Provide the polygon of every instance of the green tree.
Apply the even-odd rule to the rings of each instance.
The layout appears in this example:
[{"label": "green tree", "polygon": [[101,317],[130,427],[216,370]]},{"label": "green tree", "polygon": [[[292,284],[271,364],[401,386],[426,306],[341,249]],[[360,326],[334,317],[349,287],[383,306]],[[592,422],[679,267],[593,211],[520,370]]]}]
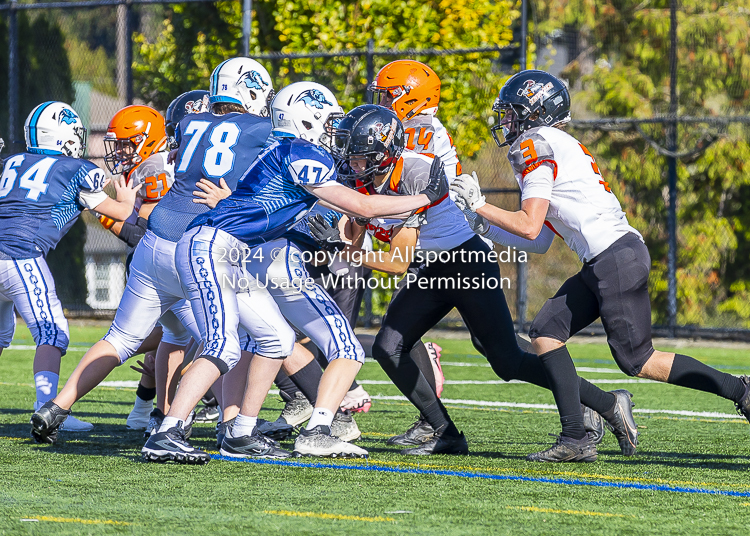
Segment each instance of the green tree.
[{"label": "green tree", "polygon": [[[743,206],[743,196],[750,191],[750,176],[745,169],[750,152],[747,129],[735,124],[728,127],[705,124],[678,127],[678,150],[684,151],[702,146],[708,148],[678,162],[678,324],[736,324],[739,318],[749,325],[750,274],[746,260],[750,250],[750,214]],[[604,2],[577,0],[566,2],[541,2],[540,27],[547,32],[560,28],[574,39],[575,58],[564,71],[574,90],[574,109],[580,110],[577,117],[621,117],[644,118],[669,112],[669,0],[658,0],[646,3],[635,0]],[[749,110],[747,97],[750,91],[750,24],[748,0],[716,1],[682,0],[678,17],[678,114],[700,116],[745,115]],[[624,132],[576,131],[587,144],[628,213],[631,223],[644,235],[652,257],[651,293],[654,305],[653,320],[658,323],[666,321],[667,267],[667,161],[640,132],[632,130]],[[665,125],[643,125],[642,134],[660,145],[666,145]]]},{"label": "green tree", "polygon": [[[292,0],[280,1],[260,0],[253,3],[253,33],[250,46],[251,54],[275,51],[285,52],[348,51],[366,48],[369,39],[373,39],[375,49],[444,49],[510,45],[512,38],[511,24],[519,15],[517,1],[503,0],[443,0],[396,2],[385,0]],[[138,37],[139,51],[135,71],[135,79],[143,96],[163,108],[179,93],[192,89],[206,87],[211,70],[221,61],[236,54],[240,47],[241,29],[240,2],[220,2],[212,5],[177,5],[166,19],[162,34],[152,43],[142,36]],[[493,69],[498,53],[454,56],[418,56],[414,59],[425,61],[440,75],[443,85],[439,116],[453,135],[460,152],[465,156],[473,155],[489,138],[488,123],[491,119],[490,105],[505,76]],[[368,79],[365,57],[340,57],[331,59],[305,59],[265,62],[278,87],[297,80],[310,79],[331,86],[345,110],[362,103]],[[403,56],[376,57],[375,71],[386,63]]]}]

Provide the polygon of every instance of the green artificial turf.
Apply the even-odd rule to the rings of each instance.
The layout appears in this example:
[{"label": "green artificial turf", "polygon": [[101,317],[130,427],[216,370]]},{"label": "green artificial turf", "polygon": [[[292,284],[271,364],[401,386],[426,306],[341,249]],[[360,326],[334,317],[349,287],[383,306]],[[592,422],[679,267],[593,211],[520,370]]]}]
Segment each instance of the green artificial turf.
[{"label": "green artificial turf", "polygon": [[[384,443],[388,436],[405,431],[417,413],[407,401],[375,399],[369,413],[356,416],[364,437],[357,443],[370,451],[369,461],[298,460],[312,468],[216,460],[203,467],[149,464],[141,462],[142,433],[126,430],[125,418],[133,403],[135,389],[104,387],[95,390],[74,406],[74,414],[97,425],[91,433],[64,433],[56,446],[35,445],[29,437],[28,421],[33,403],[32,372],[33,349],[4,350],[0,407],[0,534],[343,534],[562,534],[743,534],[750,518],[750,438],[747,422],[737,417],[676,415],[672,413],[635,414],[641,434],[638,456],[623,458],[611,433],[606,435],[596,463],[543,465],[526,462],[524,456],[554,441],[546,434],[559,431],[558,417],[554,409],[487,406],[484,402],[554,404],[550,393],[526,384],[446,384],[443,398],[457,425],[467,434],[471,455],[408,458]],[[630,389],[638,409],[734,414],[733,404],[714,396],[656,383],[599,384],[603,389]],[[444,372],[448,381],[490,381],[498,379],[467,340],[438,340],[443,347]],[[617,371],[605,344],[570,344],[578,368],[607,369],[580,373],[586,378],[605,381],[630,379]],[[736,375],[749,372],[748,351],[699,347],[686,352]],[[71,351],[63,360],[61,381],[74,369],[86,346],[104,333],[102,325],[72,325]],[[215,453],[214,425],[198,424],[192,442]],[[366,362],[358,378],[366,381],[387,380],[376,363]],[[364,387],[375,397],[400,395],[393,385],[364,383]],[[269,396],[262,417],[274,420],[282,405],[277,396]],[[138,380],[136,372],[121,366],[107,380]],[[32,345],[28,330],[19,326],[14,345]],[[745,497],[700,493],[706,491],[738,492]],[[319,463],[343,468],[313,467]]]}]

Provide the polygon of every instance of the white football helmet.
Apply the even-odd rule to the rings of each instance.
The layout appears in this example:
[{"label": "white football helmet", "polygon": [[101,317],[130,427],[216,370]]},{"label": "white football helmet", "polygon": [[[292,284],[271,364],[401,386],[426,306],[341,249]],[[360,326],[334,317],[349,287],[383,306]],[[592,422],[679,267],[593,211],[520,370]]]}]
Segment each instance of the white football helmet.
[{"label": "white football helmet", "polygon": [[229,102],[242,105],[249,113],[266,118],[269,114],[269,107],[274,95],[273,84],[270,76],[266,69],[259,63],[252,59],[244,57],[238,57],[224,61],[215,68],[210,79],[209,103]]},{"label": "white football helmet", "polygon": [[75,158],[82,158],[86,147],[86,139],[87,131],[78,115],[73,108],[63,102],[49,101],[41,104],[34,108],[27,118],[24,126],[26,146],[29,152],[39,154],[61,154]]},{"label": "white football helmet", "polygon": [[338,104],[337,99],[329,89],[322,85],[314,82],[296,82],[285,87],[276,95],[271,106],[272,116],[273,134],[289,135],[300,138],[325,147],[330,146],[332,128],[336,127],[339,121],[344,115],[342,107]]}]

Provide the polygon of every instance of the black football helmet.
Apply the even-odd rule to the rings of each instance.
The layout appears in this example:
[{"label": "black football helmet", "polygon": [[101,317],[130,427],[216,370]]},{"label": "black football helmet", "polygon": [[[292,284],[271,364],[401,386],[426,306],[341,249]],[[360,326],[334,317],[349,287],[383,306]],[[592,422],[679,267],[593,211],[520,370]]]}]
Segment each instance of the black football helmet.
[{"label": "black football helmet", "polygon": [[[509,78],[501,89],[491,109],[498,114],[497,124],[490,129],[499,148],[510,144],[525,131],[538,126],[553,126],[570,121],[570,95],[566,86],[560,79],[544,71],[538,70],[525,70]],[[504,139],[502,142],[497,134],[502,129]]]},{"label": "black football helmet", "polygon": [[[337,163],[337,173],[340,180],[352,186],[360,187],[371,183],[375,175],[389,172],[400,157],[405,145],[404,129],[401,122],[392,110],[378,105],[367,104],[355,108],[343,117],[333,130],[331,152]],[[364,169],[355,169],[351,163],[352,159],[365,157],[366,163]]]},{"label": "black football helmet", "polygon": [[166,130],[168,137],[170,148],[176,148],[175,135],[175,129],[177,125],[187,114],[209,112],[209,92],[204,90],[193,90],[182,94],[173,100],[168,107],[165,118],[166,124]]}]

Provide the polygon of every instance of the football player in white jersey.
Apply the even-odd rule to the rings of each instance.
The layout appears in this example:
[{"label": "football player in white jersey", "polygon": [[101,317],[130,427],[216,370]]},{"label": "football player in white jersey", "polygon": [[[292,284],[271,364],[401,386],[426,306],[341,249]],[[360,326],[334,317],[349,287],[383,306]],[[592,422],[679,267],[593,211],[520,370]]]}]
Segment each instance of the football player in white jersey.
[{"label": "football player in white jersey", "polygon": [[[620,369],[628,375],[674,384],[716,394],[734,402],[739,412],[750,421],[750,379],[720,372],[688,356],[655,350],[652,345],[650,303],[647,284],[651,263],[648,251],[640,234],[631,226],[590,152],[576,139],[558,128],[570,120],[570,96],[563,82],[544,71],[528,70],[512,76],[502,88],[493,108],[498,114],[498,124],[491,130],[499,147],[510,145],[508,156],[522,192],[522,209],[513,213],[487,204],[475,176],[462,175],[451,186],[460,203],[481,218],[473,225],[499,243],[512,245],[535,242],[538,251],[545,251],[551,241],[550,234],[541,235],[545,225],[557,233],[578,256],[583,264],[581,271],[566,281],[554,297],[549,299],[532,322],[530,334],[534,348],[545,367],[558,408],[562,425],[562,434],[551,448],[528,456],[531,461],[594,461],[597,449],[584,430],[575,368],[565,343],[573,335],[600,317],[612,354]],[[623,389],[605,394],[607,410],[598,412],[605,418],[628,412],[632,395]],[[622,449],[635,453],[638,434],[636,424],[630,419],[628,434],[618,437]],[[496,135],[502,129],[504,141]]]},{"label": "football player in white jersey", "polygon": [[[110,121],[104,140],[106,150],[105,165],[112,174],[122,174],[130,184],[142,184],[136,210],[126,222],[117,223],[101,215],[100,222],[130,247],[135,248],[146,233],[149,215],[174,182],[174,165],[167,162],[168,138],[164,116],[150,106],[132,105],[119,110]],[[135,405],[127,419],[127,427],[133,429],[148,429],[150,420],[154,426],[162,418],[174,395],[185,355],[185,347],[191,340],[191,331],[197,332],[190,305],[182,299],[160,318],[161,338],[157,330],[153,346],[145,345],[137,351],[156,350],[154,376],[143,374],[138,386]],[[190,111],[194,110],[193,101],[204,102],[191,94],[209,95],[207,91],[197,91],[180,95],[173,103],[180,104],[187,100],[191,101]],[[179,317],[192,326],[186,329],[172,310],[177,310]],[[188,112],[182,103],[180,119]],[[153,408],[153,398],[157,399],[157,409]],[[174,116],[176,106],[169,105]],[[132,254],[132,250],[127,262],[128,270]]]},{"label": "football player in white jersey", "polygon": [[[405,434],[389,439],[388,444],[412,447],[401,452],[410,455],[461,454],[468,452],[467,440],[458,431],[437,396],[434,386],[427,381],[425,372],[410,354],[410,350],[421,337],[454,307],[458,309],[471,333],[473,343],[487,358],[496,374],[506,380],[522,380],[549,389],[544,369],[535,354],[522,351],[517,344],[512,321],[503,292],[498,264],[492,258],[489,245],[473,234],[457,206],[447,196],[405,219],[377,218],[368,223],[382,239],[391,243],[389,254],[365,256],[363,264],[373,269],[396,275],[406,274],[392,300],[373,346],[373,355],[394,383],[420,411],[421,417]],[[341,163],[342,174],[349,168],[351,174],[341,176],[352,181],[354,187],[371,195],[405,196],[416,190],[442,165],[438,158],[405,151],[391,169],[379,170],[369,160],[378,148],[368,143],[369,132],[392,120],[394,113],[382,107],[369,105],[355,108],[343,119],[335,132],[334,153]],[[365,229],[354,220],[351,228],[354,245],[347,246],[335,239],[336,231],[319,219],[310,223],[315,235],[324,246],[339,242],[333,249],[343,249],[348,256],[362,255],[357,246]],[[597,409],[607,409],[596,405],[603,391],[581,379],[582,403]],[[625,425],[613,418],[612,425],[619,429]]]}]

